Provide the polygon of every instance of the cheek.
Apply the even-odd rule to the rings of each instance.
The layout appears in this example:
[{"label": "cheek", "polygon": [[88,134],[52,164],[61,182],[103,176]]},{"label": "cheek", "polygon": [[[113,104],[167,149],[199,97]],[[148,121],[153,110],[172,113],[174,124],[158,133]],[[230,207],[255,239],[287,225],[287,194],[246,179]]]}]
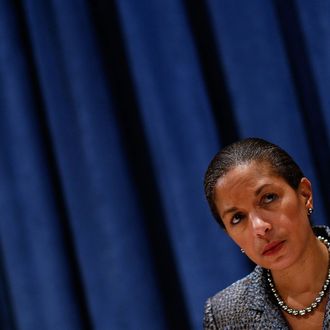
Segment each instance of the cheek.
[{"label": "cheek", "polygon": [[291,198],[286,198],[282,200],[281,204],[275,209],[270,211],[267,216],[269,220],[271,220],[273,225],[275,226],[278,224],[288,224],[292,223],[292,224],[300,220],[304,214],[304,208],[299,200],[293,196],[288,196]]},{"label": "cheek", "polygon": [[285,216],[291,223],[296,224],[300,222],[306,216],[307,219],[307,214],[304,213],[304,208],[298,201],[295,203],[289,203],[286,205],[285,212],[283,212],[283,216]]},{"label": "cheek", "polygon": [[244,249],[246,249],[249,244],[249,241],[251,245],[251,237],[249,237],[249,235],[248,231],[243,230],[240,228],[236,228],[233,230],[229,230],[229,232],[227,231],[228,234],[231,239],[240,247]]}]

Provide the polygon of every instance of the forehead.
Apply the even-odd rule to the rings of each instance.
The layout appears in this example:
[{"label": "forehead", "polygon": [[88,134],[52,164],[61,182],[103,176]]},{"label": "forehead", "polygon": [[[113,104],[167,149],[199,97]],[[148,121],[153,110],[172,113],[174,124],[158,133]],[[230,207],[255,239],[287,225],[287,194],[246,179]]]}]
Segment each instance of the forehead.
[{"label": "forehead", "polygon": [[286,185],[285,180],[273,172],[269,164],[264,162],[251,162],[249,163],[241,164],[233,168],[226,173],[223,177],[219,178],[215,187],[215,197],[216,199],[220,197],[223,199],[232,195],[236,195],[235,196],[243,194],[257,191],[259,187],[260,187],[266,184],[272,184],[274,183],[282,185]]}]

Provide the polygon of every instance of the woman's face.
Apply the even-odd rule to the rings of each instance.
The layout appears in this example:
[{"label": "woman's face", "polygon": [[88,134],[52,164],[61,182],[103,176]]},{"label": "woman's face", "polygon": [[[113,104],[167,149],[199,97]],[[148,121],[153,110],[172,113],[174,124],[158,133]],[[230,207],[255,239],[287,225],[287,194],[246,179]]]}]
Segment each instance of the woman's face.
[{"label": "woman's face", "polygon": [[281,270],[291,266],[302,257],[307,248],[309,240],[314,237],[307,214],[308,208],[312,207],[312,196],[311,185],[307,178],[302,179],[297,190],[288,185],[285,180],[272,172],[269,165],[264,162],[252,162],[234,168],[218,180],[215,189],[215,202],[228,234],[244,251],[251,260],[262,267],[274,270]]}]

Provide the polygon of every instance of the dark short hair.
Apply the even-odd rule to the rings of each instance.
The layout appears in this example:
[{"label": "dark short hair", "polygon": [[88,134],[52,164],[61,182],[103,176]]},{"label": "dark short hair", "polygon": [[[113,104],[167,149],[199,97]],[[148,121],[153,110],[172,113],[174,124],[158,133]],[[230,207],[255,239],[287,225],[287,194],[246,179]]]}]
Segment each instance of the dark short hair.
[{"label": "dark short hair", "polygon": [[234,143],[227,146],[218,152],[211,161],[206,172],[204,179],[204,189],[206,197],[213,215],[219,224],[224,228],[224,225],[216,207],[214,198],[215,192],[215,186],[218,180],[229,171],[239,165],[246,164],[254,161],[268,163],[274,174],[282,178],[296,191],[300,182],[304,175],[300,168],[288,153],[278,146],[262,139],[258,138],[247,138]]}]

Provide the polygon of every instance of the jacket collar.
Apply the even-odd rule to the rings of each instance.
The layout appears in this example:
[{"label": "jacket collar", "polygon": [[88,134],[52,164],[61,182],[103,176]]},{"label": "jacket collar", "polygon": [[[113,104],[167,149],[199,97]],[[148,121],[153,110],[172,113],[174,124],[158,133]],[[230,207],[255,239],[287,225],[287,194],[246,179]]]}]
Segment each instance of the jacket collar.
[{"label": "jacket collar", "polygon": [[[330,228],[327,226],[314,226],[313,229],[316,236],[320,235],[321,236],[326,237],[329,241],[330,239]],[[328,298],[323,324],[323,329],[330,329],[330,299]],[[328,292],[328,296],[329,298],[329,294]]]},{"label": "jacket collar", "polygon": [[[283,329],[287,329],[287,325],[285,320],[280,310],[275,303],[273,297],[270,293],[267,286],[266,270],[259,266],[257,266],[252,274],[251,283],[248,290],[248,306],[249,312],[253,314],[258,313],[260,318],[260,324],[264,330],[266,328],[272,329],[275,326]],[[277,325],[274,325],[274,320],[276,320]]]}]

